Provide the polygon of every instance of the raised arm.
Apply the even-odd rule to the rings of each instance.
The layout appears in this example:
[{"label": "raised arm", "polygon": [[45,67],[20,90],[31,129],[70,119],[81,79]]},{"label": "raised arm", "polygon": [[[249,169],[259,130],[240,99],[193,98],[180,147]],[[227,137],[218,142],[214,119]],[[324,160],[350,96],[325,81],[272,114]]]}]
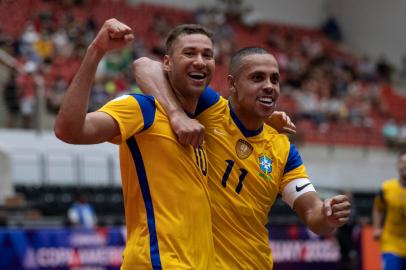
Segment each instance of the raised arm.
[{"label": "raised arm", "polygon": [[177,135],[180,143],[186,145],[190,144],[196,147],[202,143],[204,138],[204,126],[199,123],[198,121],[187,116],[173,92],[165,74],[161,63],[150,59],[145,56],[134,61],[133,64],[134,75],[137,83],[141,90],[145,93],[154,96],[164,108],[168,115],[172,128]]},{"label": "raised arm", "polygon": [[309,228],[311,230],[315,233],[320,235],[324,235],[332,233],[339,227],[347,223],[349,219],[351,205],[348,197],[344,195],[338,195],[328,199],[321,201],[316,192],[307,192],[297,198],[294,203],[293,208],[295,211]]},{"label": "raised arm", "polygon": [[100,143],[111,139],[119,134],[119,128],[113,117],[101,112],[97,112],[87,113],[90,92],[94,79],[97,67],[106,52],[123,47],[134,39],[131,28],[115,19],[110,19],[105,22],[97,35],[93,41],[89,46],[83,59],[80,67],[73,80],[68,88],[57,116],[54,128],[55,133],[58,138],[68,143],[79,144],[87,144]]}]

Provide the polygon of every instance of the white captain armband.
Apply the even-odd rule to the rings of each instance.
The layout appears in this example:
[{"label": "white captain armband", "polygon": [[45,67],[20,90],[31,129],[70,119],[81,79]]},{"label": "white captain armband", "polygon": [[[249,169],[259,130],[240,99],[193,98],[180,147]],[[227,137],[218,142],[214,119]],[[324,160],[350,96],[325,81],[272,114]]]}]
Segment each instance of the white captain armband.
[{"label": "white captain armband", "polygon": [[296,199],[303,194],[309,192],[313,191],[316,192],[316,191],[309,179],[305,178],[300,178],[292,181],[287,184],[284,189],[282,193],[282,198],[293,210],[293,205]]}]

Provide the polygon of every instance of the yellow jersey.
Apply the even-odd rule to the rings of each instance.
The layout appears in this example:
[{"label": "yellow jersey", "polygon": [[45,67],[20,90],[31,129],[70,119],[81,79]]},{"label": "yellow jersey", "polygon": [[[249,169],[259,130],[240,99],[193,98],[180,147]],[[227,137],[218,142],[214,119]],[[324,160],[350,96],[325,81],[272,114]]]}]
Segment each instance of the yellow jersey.
[{"label": "yellow jersey", "polygon": [[381,237],[381,251],[384,253],[393,253],[402,257],[406,257],[406,187],[402,187],[398,179],[391,179],[384,182],[379,193],[374,202],[376,207],[380,210],[385,212],[385,218],[383,230]]},{"label": "yellow jersey", "polygon": [[161,106],[153,97],[136,94],[125,95],[109,102],[98,111],[108,114],[116,120],[120,130],[120,135],[112,140],[114,144],[119,144],[120,164],[127,231],[127,241],[123,256],[122,270],[133,269],[213,269],[215,265],[210,204],[207,175],[208,167],[205,147],[194,148],[190,146],[181,146],[171,128],[167,115]]},{"label": "yellow jersey", "polygon": [[272,255],[269,243],[269,233],[266,227],[269,212],[277,196],[291,180],[303,178],[308,178],[304,165],[298,152],[285,135],[280,134],[269,126],[265,125],[256,131],[247,130],[239,120],[233,111],[229,102],[209,88],[203,94],[199,101],[196,112],[198,120],[206,127],[205,140],[207,147],[209,163],[209,187],[212,205],[213,229],[217,269],[256,269],[272,269],[273,265]]}]

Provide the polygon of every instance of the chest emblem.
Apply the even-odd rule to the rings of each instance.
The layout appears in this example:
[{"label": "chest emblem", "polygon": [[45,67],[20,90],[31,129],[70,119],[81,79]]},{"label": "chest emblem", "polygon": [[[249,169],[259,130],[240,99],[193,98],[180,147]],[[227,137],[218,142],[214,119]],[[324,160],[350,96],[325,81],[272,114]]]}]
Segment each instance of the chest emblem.
[{"label": "chest emblem", "polygon": [[236,144],[235,149],[236,152],[238,157],[241,159],[245,159],[249,157],[253,150],[253,148],[251,144],[244,140],[240,139],[239,139]]},{"label": "chest emblem", "polygon": [[261,172],[259,172],[259,176],[266,180],[270,180],[272,179],[271,175],[272,169],[272,161],[269,157],[265,155],[261,155],[258,159],[260,170],[261,168]]}]

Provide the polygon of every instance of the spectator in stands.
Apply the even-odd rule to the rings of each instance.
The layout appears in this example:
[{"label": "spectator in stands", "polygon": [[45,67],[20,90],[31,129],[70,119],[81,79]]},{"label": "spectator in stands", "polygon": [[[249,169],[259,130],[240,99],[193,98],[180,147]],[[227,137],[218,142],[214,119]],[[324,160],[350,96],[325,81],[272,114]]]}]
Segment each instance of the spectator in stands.
[{"label": "spectator in stands", "polygon": [[404,80],[406,80],[406,55],[403,55],[402,59],[401,68],[399,73],[401,78]]},{"label": "spectator in stands", "polygon": [[390,83],[391,81],[392,76],[394,68],[393,67],[389,62],[386,57],[385,55],[381,55],[379,59],[377,60],[376,65],[376,72],[378,76],[379,79],[384,82]]},{"label": "spectator in stands", "polygon": [[261,17],[261,16],[258,11],[253,8],[255,7],[249,6],[245,8],[241,15],[241,22],[246,28],[247,26],[248,31],[255,32],[256,32],[258,24],[259,24]]},{"label": "spectator in stands", "polygon": [[19,96],[18,89],[16,83],[16,72],[13,68],[10,72],[8,80],[5,85],[3,89],[3,96],[7,111],[7,115],[6,126],[10,128],[16,127],[17,123],[17,119],[19,115]]},{"label": "spectator in stands", "polygon": [[67,214],[68,220],[71,226],[78,228],[83,228],[90,229],[95,228],[97,224],[97,220],[95,212],[93,208],[87,201],[85,197],[82,193],[76,193],[75,200],[71,207],[68,210]]},{"label": "spectator in stands", "polygon": [[36,100],[37,86],[35,79],[36,73],[38,66],[34,62],[30,61],[24,65],[24,71],[26,72],[20,75],[17,80],[18,87],[21,92],[20,101],[20,110],[22,117],[22,124],[23,128],[27,129],[32,128],[32,121],[34,114],[34,108],[36,104]]},{"label": "spectator in stands", "polygon": [[368,56],[365,56],[361,58],[360,63],[358,67],[358,71],[360,79],[363,80],[368,81],[372,81],[376,79],[375,72],[375,68],[374,64]]},{"label": "spectator in stands", "polygon": [[376,240],[380,240],[382,256],[383,268],[385,270],[402,270],[406,269],[406,183],[406,151],[402,151],[398,157],[398,178],[394,178],[383,182],[381,188],[375,198],[373,210],[373,235]]},{"label": "spectator in stands", "polygon": [[398,145],[404,147],[402,148],[406,147],[406,121],[402,121],[404,122],[399,126],[399,132],[397,142],[398,140]]},{"label": "spectator in stands", "polygon": [[326,20],[323,25],[322,28],[323,33],[330,39],[336,42],[340,42],[342,39],[342,33],[341,28],[338,23],[334,16],[330,15]]},{"label": "spectator in stands", "polygon": [[396,147],[398,141],[399,133],[399,128],[396,122],[393,118],[389,118],[385,123],[382,128],[382,135],[384,139],[387,146],[390,147]]}]

